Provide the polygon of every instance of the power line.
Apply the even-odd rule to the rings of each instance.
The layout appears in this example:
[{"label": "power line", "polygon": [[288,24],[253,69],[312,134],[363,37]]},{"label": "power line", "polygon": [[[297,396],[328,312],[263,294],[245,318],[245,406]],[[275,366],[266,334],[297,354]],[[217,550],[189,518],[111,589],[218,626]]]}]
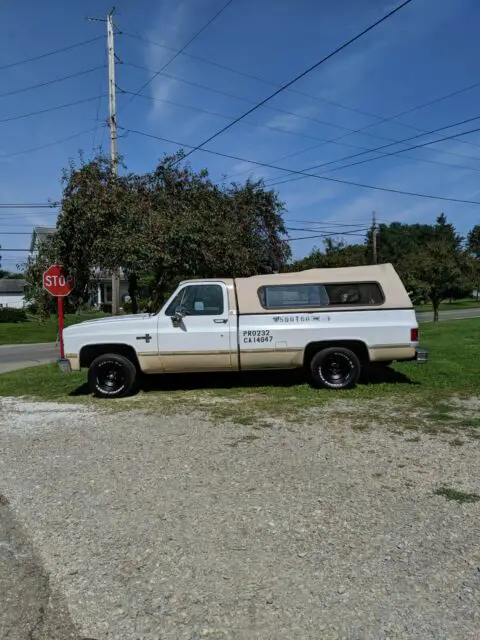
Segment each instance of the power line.
[{"label": "power line", "polygon": [[[455,139],[461,136],[476,133],[480,130],[480,128],[476,128],[469,130],[441,138],[436,140],[430,141],[395,151],[372,158],[366,159],[346,165],[339,167],[334,167],[328,171],[334,171],[381,159],[388,157],[394,156],[413,150],[426,147],[427,146],[452,139]],[[467,167],[463,167],[466,168],[478,171],[478,169]]]},{"label": "power line", "polygon": [[6,118],[0,119],[0,123],[4,123],[27,118],[59,110],[73,106],[86,103],[97,100],[98,96],[88,98],[71,102],[40,110]]},{"label": "power line", "polygon": [[[335,144],[370,152],[369,148],[345,142],[338,142],[352,134],[361,131],[298,114],[279,108],[268,106],[268,108],[281,113],[320,124],[345,130],[350,133],[334,138],[326,139],[294,131],[290,131],[267,125],[263,125],[249,121],[243,121],[250,125],[290,134],[291,135],[319,140],[321,144],[308,148],[314,149],[327,144]],[[173,75],[161,73],[163,77],[176,80],[208,91],[243,101],[252,104],[256,102],[240,96],[220,90],[195,82],[183,79]],[[222,118],[233,120],[236,116],[231,117],[207,110],[143,94],[135,94],[142,98],[200,112]],[[475,171],[480,171],[480,169],[463,165],[457,165],[421,158],[410,157],[409,159],[419,162],[452,167]],[[460,154],[427,149],[435,153],[442,153],[467,159],[480,161],[480,157],[467,156]],[[373,134],[364,134],[375,139],[386,140],[394,144],[401,143],[389,137]],[[126,66],[151,71],[148,68],[131,63],[121,63]],[[230,175],[229,178],[248,172],[249,169]],[[290,154],[272,162],[280,161],[291,157],[296,154]],[[121,89],[122,93],[131,94],[132,92]],[[415,127],[415,130],[424,131]]]},{"label": "power line", "polygon": [[228,130],[249,115],[307,75],[324,63],[368,33],[389,18],[412,2],[412,0],[405,0],[405,1],[379,19],[374,23],[338,47],[333,51],[298,75],[290,81],[279,88],[274,92],[259,102],[250,109],[230,123],[212,135],[188,152],[187,157]]},{"label": "power line", "polygon": [[[151,101],[174,106],[224,119],[232,121],[237,116],[230,116],[198,107],[184,104],[167,99],[157,98],[156,97],[144,94],[138,94],[138,97]],[[278,132],[297,137],[301,137],[316,140],[326,141],[322,138],[299,132],[291,131],[277,127],[258,123],[248,120],[244,120],[244,123],[254,127]],[[361,150],[368,151],[368,148],[357,145],[346,143],[338,143],[339,145]],[[133,92],[126,90],[122,90],[123,93],[131,95]],[[296,115],[292,113],[291,115]]]},{"label": "power line", "polygon": [[0,154],[0,160],[4,158],[8,158],[28,153],[32,153],[41,150],[51,147],[55,146],[64,142],[74,139],[83,135],[94,131],[94,127],[86,129],[55,141],[27,149],[7,154]]},{"label": "power line", "polygon": [[327,233],[334,232],[340,234],[349,233],[352,231],[357,231],[358,224],[356,225],[345,225],[349,227],[355,227],[351,230],[342,231],[341,229],[337,229],[331,228],[331,225],[326,225],[327,228],[311,228],[313,225],[309,227],[293,227],[287,226],[285,227],[287,231],[299,231],[308,232],[312,233],[320,231],[325,232],[329,232]]},{"label": "power line", "polygon": [[[404,144],[409,141],[423,137],[427,135],[431,135],[439,132],[478,120],[480,116],[476,116],[438,128],[422,134],[418,134],[394,143],[387,144],[370,150],[369,152],[362,152],[324,163],[306,168],[301,171],[312,171],[339,162],[364,155],[367,153],[377,152],[396,145],[397,144]],[[296,178],[273,182],[268,186],[271,186],[297,180]],[[465,135],[476,131],[472,130],[466,132],[457,134],[448,138]],[[442,141],[442,139],[432,141],[422,146]],[[342,167],[337,168],[345,168],[351,165],[346,165]],[[373,160],[377,158],[372,158],[369,160]],[[406,149],[407,152],[410,149]],[[397,151],[401,152],[402,150]]]},{"label": "power line", "polygon": [[[289,88],[288,92],[306,97],[312,100],[375,119],[377,121],[353,132],[357,133],[364,132],[365,130],[378,125],[401,117],[439,102],[472,90],[480,86],[480,81],[462,88],[407,109],[392,116],[386,117],[367,111],[352,107],[305,92]],[[279,84],[258,76],[244,72],[200,56],[183,52],[182,55],[186,57],[258,82],[278,88]],[[122,35],[132,38],[144,43],[175,52],[179,50],[162,43],[157,42],[134,33],[122,31]],[[402,127],[418,131],[426,131],[416,126],[402,122],[396,122]],[[295,153],[295,154],[274,160],[272,162],[280,161],[307,151],[312,150],[309,148]],[[121,63],[126,65],[138,68],[153,73],[151,69],[130,63]],[[167,74],[162,75],[191,84],[195,83]],[[469,141],[458,141],[464,144],[480,147],[480,144]],[[220,93],[225,93],[199,84],[198,86]],[[371,137],[389,139],[382,136],[366,133]],[[458,155],[462,157],[469,157],[449,152],[449,155]],[[335,141],[348,136],[348,134],[335,139]]]},{"label": "power line", "polygon": [[[152,101],[170,105],[228,120],[233,120],[235,117],[193,106],[180,103],[166,99],[157,98],[140,93],[139,97]],[[323,138],[299,132],[286,130],[278,127],[256,123],[249,120],[244,120],[243,123],[253,127],[274,131],[298,137],[320,140]],[[419,148],[424,148],[431,144],[444,141],[456,136],[449,136],[449,137],[436,140],[414,146],[388,154],[384,154],[374,158],[370,158],[361,162],[354,163],[340,167],[336,167],[327,171],[329,172],[385,157],[394,155]],[[444,163],[435,160],[405,156],[412,161],[468,170],[478,172],[480,172],[480,168]],[[357,145],[346,143],[336,142],[335,144],[361,150],[366,154],[376,150]],[[327,162],[326,165],[341,161],[341,159]],[[466,135],[477,130],[471,130],[460,135]],[[395,144],[399,144],[403,141],[399,141],[386,146],[391,146]],[[123,90],[124,93],[129,94],[129,90]],[[426,134],[420,134],[416,137],[427,135],[428,131]],[[364,154],[353,154],[353,157]],[[480,158],[471,158],[476,159],[480,161]]]},{"label": "power line", "polygon": [[234,0],[228,0],[203,26],[169,59],[169,60],[142,85],[122,107],[117,111],[119,112],[126,108],[136,96],[140,95],[143,90],[148,86],[172,63],[219,17]]},{"label": "power line", "polygon": [[355,231],[349,232],[345,232],[341,233],[341,232],[325,234],[312,235],[300,237],[292,238],[285,241],[290,242],[300,240],[304,240],[320,238],[326,238],[331,237],[349,235],[347,236],[365,237],[365,233],[357,233],[360,232],[366,232],[370,229],[366,228],[367,229],[359,229]]},{"label": "power line", "polygon": [[28,208],[51,208],[58,207],[58,205],[54,203],[0,203],[0,208],[19,208],[23,209]]},{"label": "power line", "polygon": [[[295,152],[270,160],[274,163],[289,159],[331,143],[336,143],[354,133],[360,133],[376,139],[382,139],[391,142],[400,142],[379,134],[366,133],[366,130],[379,124],[398,119],[402,116],[427,107],[439,102],[471,90],[480,86],[480,81],[462,88],[453,91],[388,117],[382,116],[351,107],[304,92],[293,89],[288,89],[289,92],[306,97],[310,99],[369,117],[374,118],[377,122],[358,129],[349,129],[332,123],[324,122],[326,125],[345,129],[349,132]],[[280,87],[278,84],[251,74],[246,73],[200,56],[184,53],[184,56],[204,63],[271,86]],[[173,79],[223,95],[248,102],[253,102],[242,97],[169,74],[161,73],[165,77]],[[142,42],[172,51],[178,51],[164,44],[156,42],[133,33],[122,32],[122,35],[136,39]],[[431,149],[426,146],[426,150],[433,153],[453,156],[471,160],[480,160],[479,158],[440,149]],[[471,167],[460,165],[451,165],[431,160],[417,158],[416,161],[475,170]],[[419,127],[401,122],[396,123],[411,130],[427,133],[427,130]],[[141,65],[123,62],[122,64],[150,72],[154,71]],[[459,143],[479,147],[480,145],[471,141],[458,140]],[[251,169],[247,169],[228,176],[230,178],[247,173]],[[322,122],[297,114],[292,114],[299,118]],[[291,113],[279,109],[280,112]]]},{"label": "power line", "polygon": [[[360,224],[370,222],[366,217],[361,219],[356,219],[357,224],[350,224],[338,223],[326,221],[318,221],[318,222],[307,220],[290,219],[287,223],[306,224],[310,226],[319,226],[317,225],[332,227],[356,227]],[[353,218],[352,222],[355,220]]]},{"label": "power line", "polygon": [[[210,154],[242,162],[248,162],[260,166],[290,173],[294,173],[326,181],[379,191],[424,198],[452,202],[480,205],[480,201],[476,201],[456,198],[445,197],[406,191],[398,189],[377,186],[351,181],[343,180],[311,174],[301,171],[296,171],[276,165],[244,158],[243,157],[202,148],[201,151]],[[145,137],[161,141],[181,147],[194,148],[193,146],[162,137],[132,129],[127,129],[121,128],[122,130]],[[188,154],[186,154],[182,159],[186,158]]]},{"label": "power line", "polygon": [[4,70],[12,68],[21,65],[39,60],[51,56],[55,55],[84,46],[104,38],[102,36],[98,36],[93,38],[70,45],[41,54],[37,56],[32,57],[23,59],[15,62],[0,66],[0,70]]},{"label": "power line", "polygon": [[13,95],[48,86],[68,80],[83,76],[105,68],[105,65],[100,65],[98,66],[81,71],[61,77],[52,80],[39,83],[25,87],[0,94],[0,98],[2,98]]}]

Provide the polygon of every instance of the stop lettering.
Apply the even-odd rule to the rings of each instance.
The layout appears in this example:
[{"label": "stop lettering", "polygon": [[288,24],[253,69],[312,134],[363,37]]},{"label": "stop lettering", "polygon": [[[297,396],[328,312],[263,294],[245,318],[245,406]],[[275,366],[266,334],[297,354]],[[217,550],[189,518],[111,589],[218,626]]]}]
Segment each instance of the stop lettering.
[{"label": "stop lettering", "polygon": [[74,280],[73,276],[67,273],[62,265],[52,265],[43,273],[43,286],[52,296],[59,297],[68,296],[74,288]]}]

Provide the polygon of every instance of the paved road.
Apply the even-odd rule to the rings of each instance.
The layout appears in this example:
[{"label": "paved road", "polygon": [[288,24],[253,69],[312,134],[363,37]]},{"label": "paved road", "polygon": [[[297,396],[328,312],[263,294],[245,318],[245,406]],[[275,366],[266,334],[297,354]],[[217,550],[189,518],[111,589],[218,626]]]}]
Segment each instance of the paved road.
[{"label": "paved road", "polygon": [[[480,309],[458,309],[456,310],[449,310],[441,311],[439,316],[440,321],[480,317]],[[433,312],[422,312],[417,314],[417,318],[419,322],[428,322],[433,321]]]},{"label": "paved road", "polygon": [[23,368],[56,361],[59,356],[59,348],[53,343],[42,343],[40,344],[16,345],[6,345],[0,346],[0,373],[3,373]]},{"label": "paved road", "polygon": [[[10,345],[0,346],[0,373],[3,373],[40,364],[57,361],[59,354],[59,348],[52,343],[44,343],[42,344],[18,345]],[[480,317],[480,309],[466,309],[462,310],[449,310],[440,312],[440,321],[477,317]],[[433,321],[433,312],[423,312],[417,314],[418,321],[423,323]]]}]

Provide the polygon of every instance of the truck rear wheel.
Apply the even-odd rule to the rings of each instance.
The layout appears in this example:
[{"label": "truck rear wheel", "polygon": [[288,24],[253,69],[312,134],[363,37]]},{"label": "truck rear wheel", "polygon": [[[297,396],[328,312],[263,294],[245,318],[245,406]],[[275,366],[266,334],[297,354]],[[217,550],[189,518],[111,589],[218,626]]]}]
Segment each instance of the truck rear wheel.
[{"label": "truck rear wheel", "polygon": [[135,385],[137,377],[137,371],[135,365],[127,358],[121,355],[115,354],[103,354],[95,359],[90,366],[88,372],[88,384],[91,391],[96,397],[107,398],[117,398],[124,397],[131,393]]},{"label": "truck rear wheel", "polygon": [[353,388],[356,384],[360,376],[361,366],[359,359],[355,353],[348,349],[343,347],[331,347],[322,350],[315,354],[310,363],[311,374],[313,385],[317,387],[339,390]]}]

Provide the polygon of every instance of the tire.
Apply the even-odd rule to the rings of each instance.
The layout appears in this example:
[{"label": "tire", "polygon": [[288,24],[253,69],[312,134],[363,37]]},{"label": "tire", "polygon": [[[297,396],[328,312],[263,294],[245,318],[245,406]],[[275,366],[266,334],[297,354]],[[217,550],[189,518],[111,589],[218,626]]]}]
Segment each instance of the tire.
[{"label": "tire", "polygon": [[137,370],[132,361],[122,355],[114,354],[105,354],[96,358],[89,367],[88,374],[88,385],[90,390],[96,397],[103,398],[119,398],[124,397],[130,394],[134,388],[137,378]]},{"label": "tire", "polygon": [[331,347],[318,352],[312,359],[310,363],[310,367],[312,382],[314,387],[336,390],[350,389],[355,387],[360,375],[361,369],[361,365],[359,359],[355,353],[348,349],[343,347]]}]

